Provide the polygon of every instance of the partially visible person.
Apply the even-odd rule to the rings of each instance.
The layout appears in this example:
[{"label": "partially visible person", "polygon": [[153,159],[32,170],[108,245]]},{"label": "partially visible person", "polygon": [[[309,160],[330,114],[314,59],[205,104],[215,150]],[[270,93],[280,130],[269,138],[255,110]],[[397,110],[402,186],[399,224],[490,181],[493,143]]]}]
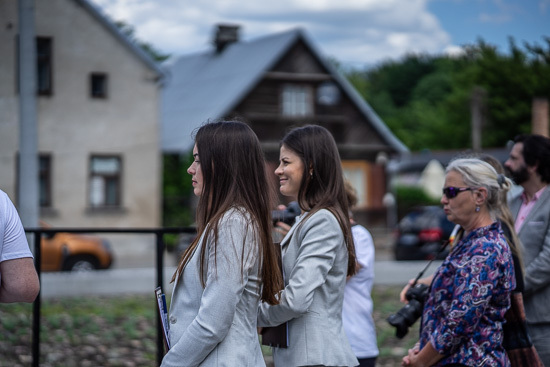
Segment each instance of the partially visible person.
[{"label": "partially visible person", "polygon": [[550,190],[547,186],[550,182],[550,139],[539,135],[519,135],[514,140],[514,144],[505,165],[515,183],[523,188],[521,193],[511,198],[509,202],[511,212],[515,219],[515,228],[523,245],[523,256],[525,267],[524,301],[526,318],[533,343],[545,366],[550,367],[550,217]]},{"label": "partially visible person", "polygon": [[351,209],[358,202],[356,191],[350,183],[346,181],[346,193],[350,208],[349,215],[354,243],[357,262],[357,273],[347,279],[345,288],[342,318],[344,328],[352,349],[359,362],[359,367],[374,367],[379,353],[377,345],[376,330],[372,314],[373,310],[373,303],[371,295],[374,279],[375,248],[372,236],[368,230],[354,221]]},{"label": "partially visible person", "polygon": [[280,148],[280,163],[275,172],[279,178],[281,194],[297,200],[302,212],[281,242],[282,259],[285,288],[280,294],[278,306],[261,303],[258,314],[258,322],[261,327],[276,326],[288,321],[289,348],[273,348],[274,364],[278,367],[313,366],[357,366],[358,362],[350,346],[342,324],[342,310],[346,277],[355,274],[356,264],[353,241],[348,214],[348,206],[340,157],[334,139],[328,130],[320,126],[310,125],[291,130],[282,140]]},{"label": "partially visible person", "polygon": [[171,347],[162,361],[162,367],[191,366],[265,366],[257,334],[257,311],[260,300],[270,304],[278,303],[276,295],[282,288],[277,256],[271,239],[272,227],[270,216],[273,195],[269,192],[264,157],[257,137],[248,125],[242,122],[224,121],[207,123],[197,131],[193,151],[194,161],[189,168],[194,192],[199,198],[197,210],[197,237],[184,253],[172,280],[174,284],[169,318]]},{"label": "partially visible person", "polygon": [[[516,232],[514,224],[514,219],[509,208],[507,201],[507,194],[505,190],[499,190],[499,203],[496,209],[497,218],[501,224],[502,229],[506,238],[511,251],[514,263],[514,267],[516,278],[516,287],[513,291],[520,292],[524,292],[524,279],[523,246]],[[504,181],[505,170],[502,164],[494,156],[487,154],[478,154],[476,157],[490,164],[495,170],[499,176],[499,180]]]},{"label": "partially visible person", "polygon": [[464,230],[463,235],[456,243],[433,277],[422,315],[419,343],[403,358],[402,366],[441,366],[445,365],[488,366],[509,366],[510,362],[502,344],[504,315],[510,306],[510,295],[515,286],[514,268],[510,249],[497,218],[500,190],[508,191],[511,186],[510,180],[498,175],[489,164],[478,159],[458,159],[451,162],[446,169],[445,185],[441,202],[449,220],[461,226]]},{"label": "partially visible person", "polygon": [[6,303],[19,302],[33,302],[36,298],[39,292],[40,288],[38,276],[33,261],[33,256],[29,248],[22,224],[16,209],[6,193],[0,190],[0,298],[0,302]]}]

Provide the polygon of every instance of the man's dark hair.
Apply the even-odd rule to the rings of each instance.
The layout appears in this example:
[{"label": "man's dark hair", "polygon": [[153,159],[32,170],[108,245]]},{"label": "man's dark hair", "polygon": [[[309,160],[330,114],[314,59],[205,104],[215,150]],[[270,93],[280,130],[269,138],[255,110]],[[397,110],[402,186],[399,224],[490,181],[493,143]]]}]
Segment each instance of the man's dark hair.
[{"label": "man's dark hair", "polygon": [[541,177],[542,181],[548,183],[550,182],[550,139],[541,135],[531,134],[522,134],[514,137],[514,143],[523,143],[523,157],[526,164],[531,167],[537,165],[537,172]]}]

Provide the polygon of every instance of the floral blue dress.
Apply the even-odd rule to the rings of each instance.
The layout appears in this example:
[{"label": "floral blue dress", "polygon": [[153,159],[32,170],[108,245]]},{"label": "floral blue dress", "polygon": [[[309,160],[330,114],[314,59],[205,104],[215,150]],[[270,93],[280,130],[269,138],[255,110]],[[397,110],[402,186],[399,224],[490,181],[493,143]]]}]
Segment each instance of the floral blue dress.
[{"label": "floral blue dress", "polygon": [[452,364],[462,364],[468,366],[511,366],[502,344],[504,316],[510,305],[510,294],[516,286],[512,256],[499,222],[496,222],[489,226],[476,229],[456,244],[435,274],[423,312],[420,334],[420,349],[429,343],[441,354],[446,356],[434,366],[441,366]]}]

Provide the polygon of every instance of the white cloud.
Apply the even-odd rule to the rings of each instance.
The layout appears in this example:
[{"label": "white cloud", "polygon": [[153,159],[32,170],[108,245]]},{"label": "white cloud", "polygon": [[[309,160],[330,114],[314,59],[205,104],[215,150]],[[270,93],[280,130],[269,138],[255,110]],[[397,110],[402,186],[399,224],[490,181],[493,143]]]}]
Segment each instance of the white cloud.
[{"label": "white cloud", "polygon": [[451,56],[460,56],[465,54],[465,52],[464,48],[459,46],[453,45],[448,45],[443,51],[444,54]]},{"label": "white cloud", "polygon": [[281,0],[268,2],[253,0],[90,0],[99,5],[113,20],[123,20],[134,26],[138,38],[151,44],[161,51],[177,55],[203,50],[209,47],[214,25],[219,22],[241,24],[241,38],[251,39],[300,26],[306,30],[321,51],[344,63],[369,64],[385,59],[399,57],[409,52],[439,52],[450,45],[450,38],[436,17],[427,10],[427,0],[314,0]]}]

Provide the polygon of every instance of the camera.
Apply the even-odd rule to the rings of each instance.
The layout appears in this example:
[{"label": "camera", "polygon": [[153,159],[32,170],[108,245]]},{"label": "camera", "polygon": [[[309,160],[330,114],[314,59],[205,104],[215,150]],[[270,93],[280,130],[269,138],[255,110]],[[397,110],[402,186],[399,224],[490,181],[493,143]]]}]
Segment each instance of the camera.
[{"label": "camera", "polygon": [[301,214],[301,209],[297,201],[291,201],[285,209],[281,210],[273,210],[271,213],[272,219],[274,226],[278,222],[282,222],[287,224],[291,226],[295,223],[295,217]]},{"label": "camera", "polygon": [[429,286],[415,282],[406,293],[405,297],[409,301],[408,304],[403,307],[394,314],[390,315],[387,319],[388,323],[396,328],[396,337],[402,339],[408,332],[409,327],[413,325],[422,314],[425,300],[427,299],[429,291]]}]

